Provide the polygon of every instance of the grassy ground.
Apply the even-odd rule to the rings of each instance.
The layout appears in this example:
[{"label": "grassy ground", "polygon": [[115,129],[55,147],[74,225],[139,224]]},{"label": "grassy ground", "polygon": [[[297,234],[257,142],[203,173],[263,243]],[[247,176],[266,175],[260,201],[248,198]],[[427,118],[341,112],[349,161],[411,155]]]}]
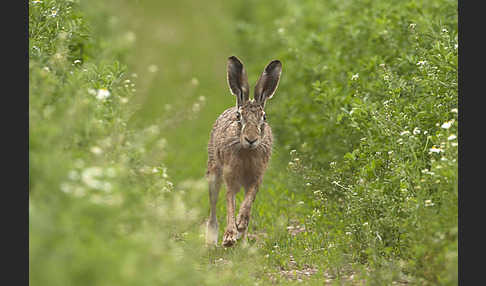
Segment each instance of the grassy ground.
[{"label": "grassy ground", "polygon": [[[457,4],[447,1],[356,1],[301,2],[287,1],[128,1],[45,1],[29,1],[30,135],[29,265],[31,285],[160,285],[294,285],[305,281],[307,285],[336,284],[389,285],[395,283],[422,285],[457,285],[457,138]],[[202,227],[208,214],[208,193],[204,176],[207,157],[206,148],[211,127],[218,114],[236,102],[226,84],[226,58],[237,54],[247,66],[252,86],[267,62],[278,57],[284,63],[282,80],[274,98],[267,105],[268,119],[276,135],[273,158],[252,210],[249,247],[207,249],[203,246]],[[220,241],[226,219],[224,199],[219,202]]]}]

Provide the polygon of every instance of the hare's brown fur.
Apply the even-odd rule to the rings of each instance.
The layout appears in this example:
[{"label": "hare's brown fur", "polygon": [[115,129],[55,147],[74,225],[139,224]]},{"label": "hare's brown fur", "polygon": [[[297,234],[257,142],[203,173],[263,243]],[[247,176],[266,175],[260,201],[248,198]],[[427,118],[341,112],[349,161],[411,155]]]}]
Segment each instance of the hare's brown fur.
[{"label": "hare's brown fur", "polygon": [[[273,140],[271,128],[265,119],[264,106],[266,99],[271,98],[278,84],[281,68],[280,62],[274,61],[269,64],[260,78],[255,89],[255,100],[250,100],[248,94],[248,86],[245,72],[241,63],[236,57],[230,57],[228,64],[228,81],[231,91],[237,98],[237,106],[226,109],[217,119],[212,129],[208,146],[208,164],[206,173],[209,183],[210,211],[210,217],[208,221],[206,241],[210,244],[217,244],[218,226],[216,215],[216,204],[221,183],[225,182],[227,189],[226,199],[227,203],[227,225],[223,239],[223,246],[232,246],[241,235],[245,240],[250,216],[251,207],[263,178],[271,156]],[[235,196],[240,190],[242,186],[245,190],[245,197],[242,203],[236,221],[234,216],[235,208]]]}]

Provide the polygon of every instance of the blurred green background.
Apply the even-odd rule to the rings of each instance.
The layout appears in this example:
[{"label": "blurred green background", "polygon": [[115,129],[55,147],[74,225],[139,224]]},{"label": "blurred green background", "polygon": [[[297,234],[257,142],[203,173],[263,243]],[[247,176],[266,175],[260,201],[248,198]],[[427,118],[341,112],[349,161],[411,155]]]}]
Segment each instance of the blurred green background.
[{"label": "blurred green background", "polygon": [[[133,104],[141,105],[129,124],[150,124],[161,118],[167,123],[160,122],[166,127],[165,135],[170,151],[165,159],[169,166],[179,166],[168,171],[175,181],[186,179],[199,179],[204,173],[204,166],[207,156],[205,152],[211,126],[208,122],[215,120],[215,115],[234,103],[226,84],[226,58],[236,52],[236,37],[231,16],[231,4],[224,1],[201,2],[194,1],[109,1],[105,3],[86,3],[86,10],[92,11],[92,17],[99,21],[99,25],[92,25],[93,29],[103,31],[110,22],[114,29],[122,29],[133,43],[131,51],[125,55],[125,61],[130,71],[137,74],[137,98]],[[99,13],[100,10],[110,11],[105,13]]]},{"label": "blurred green background", "polygon": [[[307,285],[457,285],[457,2],[444,0],[370,1],[287,1],[191,1],[121,0],[117,1],[29,0],[29,276],[31,285],[292,285],[303,282]],[[226,84],[226,59],[233,54],[244,62],[252,88],[265,65],[274,58],[283,61],[283,71],[279,88],[265,109],[275,137],[274,155],[252,210],[248,246],[205,248],[203,227],[209,211],[206,178],[207,144],[211,127],[218,115],[236,102]],[[224,200],[220,198],[218,216],[221,238],[226,221]]]}]

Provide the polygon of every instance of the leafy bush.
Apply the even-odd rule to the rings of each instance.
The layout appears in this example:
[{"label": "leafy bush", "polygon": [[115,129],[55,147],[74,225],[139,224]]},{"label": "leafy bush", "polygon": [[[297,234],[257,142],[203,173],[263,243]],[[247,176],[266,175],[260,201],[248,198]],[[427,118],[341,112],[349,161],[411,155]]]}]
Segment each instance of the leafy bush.
[{"label": "leafy bush", "polygon": [[[368,279],[380,284],[399,279],[430,285],[457,284],[457,3],[453,1],[251,1],[252,13],[239,12],[240,23],[235,28],[242,38],[240,43],[242,58],[260,64],[274,57],[283,61],[284,68],[277,98],[267,108],[278,145],[288,151],[289,169],[293,175],[294,189],[305,192],[315,208],[309,215],[307,223],[313,230],[307,244],[312,243],[316,249],[323,248],[328,264],[336,268],[351,262],[365,264]],[[251,63],[248,74],[258,74],[262,67]],[[385,268],[390,275],[383,274]]]},{"label": "leafy bush", "polygon": [[[77,3],[69,0],[44,1],[29,2],[29,168],[30,178],[29,201],[29,276],[32,285],[150,285],[167,283],[171,285],[197,284],[213,276],[204,276],[194,267],[197,256],[185,255],[183,243],[188,226],[193,224],[197,215],[196,210],[187,207],[179,193],[173,194],[173,185],[162,162],[166,143],[158,124],[130,130],[127,124],[136,107],[130,104],[134,95],[134,76],[118,61],[118,57],[128,46],[120,44],[100,52],[104,43],[122,41],[124,35],[108,23],[97,23],[107,27],[106,34],[98,35],[93,34]],[[193,247],[191,255],[202,249]]]}]

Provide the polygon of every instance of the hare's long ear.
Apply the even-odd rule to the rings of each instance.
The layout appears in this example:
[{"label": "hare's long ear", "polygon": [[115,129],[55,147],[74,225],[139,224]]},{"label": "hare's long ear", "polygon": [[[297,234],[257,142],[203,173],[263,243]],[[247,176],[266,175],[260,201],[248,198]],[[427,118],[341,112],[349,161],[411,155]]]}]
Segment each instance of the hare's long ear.
[{"label": "hare's long ear", "polygon": [[282,63],[278,60],[273,60],[266,66],[263,72],[256,83],[254,93],[254,97],[255,101],[259,103],[264,107],[266,100],[272,98],[272,97],[276,90],[279,82],[282,69]]},{"label": "hare's long ear", "polygon": [[241,106],[247,101],[249,100],[249,87],[247,75],[242,63],[237,57],[233,56],[228,58],[227,69],[227,80],[232,94],[236,96],[237,100],[237,106]]}]

